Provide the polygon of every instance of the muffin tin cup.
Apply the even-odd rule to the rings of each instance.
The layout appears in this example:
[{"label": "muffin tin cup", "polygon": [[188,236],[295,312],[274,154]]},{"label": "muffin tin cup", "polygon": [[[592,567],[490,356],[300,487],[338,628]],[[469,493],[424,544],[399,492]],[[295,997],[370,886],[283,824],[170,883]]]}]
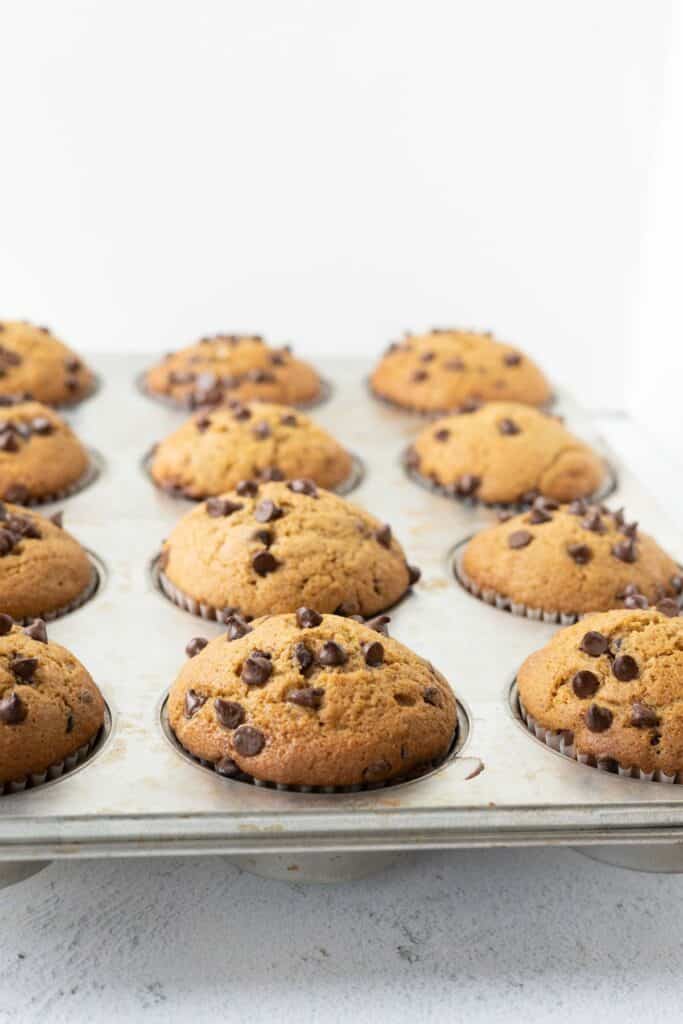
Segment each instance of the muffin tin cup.
[{"label": "muffin tin cup", "polygon": [[[519,501],[513,502],[486,502],[474,496],[463,496],[456,493],[453,487],[440,484],[420,474],[417,469],[409,465],[410,446],[401,454],[401,461],[405,472],[409,479],[420,486],[434,493],[473,508],[479,507],[496,511],[520,513],[526,511],[532,503]],[[591,494],[579,497],[588,502],[601,502],[615,492],[618,486],[618,480],[616,472],[607,460],[603,459],[604,477],[601,486]]]},{"label": "muffin tin cup", "polygon": [[82,491],[97,481],[101,474],[104,461],[101,455],[93,449],[88,449],[88,466],[84,474],[69,486],[51,494],[38,497],[31,497],[21,503],[25,507],[33,507],[56,503],[64,500]]},{"label": "muffin tin cup", "polygon": [[77,750],[60,761],[37,773],[28,773],[23,779],[0,783],[0,797],[22,792],[28,789],[34,789],[46,783],[61,779],[78,766],[85,763],[107,733],[108,711],[105,716],[105,722],[91,739]]},{"label": "muffin tin cup", "polygon": [[[144,473],[156,489],[166,496],[174,500],[196,503],[202,502],[216,495],[208,494],[202,497],[194,497],[183,492],[165,488],[154,479],[151,470],[155,450],[152,446],[141,459],[141,466]],[[341,496],[346,496],[355,490],[362,482],[365,476],[365,466],[361,458],[354,453],[350,453],[352,462],[351,472],[347,478],[328,490]]]},{"label": "muffin tin cup", "polygon": [[214,762],[197,757],[184,747],[171,727],[167,714],[168,694],[163,700],[159,712],[162,731],[171,745],[181,757],[191,763],[214,772],[222,778],[232,782],[237,782],[273,791],[308,794],[345,794],[375,791],[379,789],[388,789],[425,779],[446,766],[461,754],[470,732],[469,716],[463,705],[457,700],[457,726],[445,756],[423,765],[421,770],[417,770],[407,775],[375,783],[362,783],[346,786],[320,786],[290,785],[268,781],[260,780],[245,772],[228,775],[222,774],[216,765],[221,762]]},{"label": "muffin tin cup", "polygon": [[75,611],[87,603],[99,590],[102,580],[102,573],[98,564],[92,554],[88,552],[91,563],[91,578],[86,588],[74,599],[60,608],[48,611],[39,612],[34,615],[14,620],[18,625],[27,625],[39,618],[46,622],[50,622],[65,616]]},{"label": "muffin tin cup", "polygon": [[[140,393],[147,398],[160,403],[171,409],[184,412],[189,415],[200,407],[193,407],[187,402],[162,393],[155,392],[148,388],[146,381],[147,371],[142,371],[135,378],[135,386]],[[274,404],[288,405],[303,411],[316,408],[329,400],[333,393],[332,383],[326,378],[320,377],[320,389],[317,395],[310,400],[293,403],[279,402]],[[259,399],[244,399],[245,402]]]},{"label": "muffin tin cup", "polygon": [[487,604],[517,616],[527,618],[531,620],[566,626],[576,623],[584,613],[566,613],[555,610],[532,608],[523,603],[515,602],[509,597],[489,588],[481,587],[467,576],[463,567],[463,559],[465,547],[470,537],[457,546],[451,557],[452,571],[458,583],[473,596]]},{"label": "muffin tin cup", "polygon": [[567,742],[565,733],[546,729],[527,711],[522,702],[515,683],[513,693],[513,711],[517,712],[519,719],[530,733],[550,749],[576,762],[623,778],[634,779],[646,782],[654,782],[670,784],[680,784],[683,780],[680,772],[670,775],[658,770],[648,773],[634,766],[624,766],[614,759],[599,760],[592,755],[578,752],[573,741]]}]

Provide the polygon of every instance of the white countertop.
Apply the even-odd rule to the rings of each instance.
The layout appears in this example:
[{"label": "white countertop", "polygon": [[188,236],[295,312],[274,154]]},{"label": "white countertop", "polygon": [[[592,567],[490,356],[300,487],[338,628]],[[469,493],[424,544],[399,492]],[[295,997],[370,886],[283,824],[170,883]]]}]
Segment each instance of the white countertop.
[{"label": "white countertop", "polygon": [[[25,882],[0,892],[3,927],[0,933],[0,1020],[57,1024],[80,1022],[193,1020],[196,1024],[218,1020],[281,1021],[426,1021],[456,1018],[476,1022],[525,1019],[526,1024],[561,1017],[627,1024],[672,1006],[680,990],[678,960],[669,953],[683,944],[683,877],[637,873],[598,864],[569,849],[435,852],[411,858],[373,878],[329,887],[266,881],[243,872],[224,858],[106,861],[55,863]],[[666,453],[653,450],[641,432],[626,420],[606,417],[598,421],[611,442],[671,510],[682,495],[679,480]]]}]

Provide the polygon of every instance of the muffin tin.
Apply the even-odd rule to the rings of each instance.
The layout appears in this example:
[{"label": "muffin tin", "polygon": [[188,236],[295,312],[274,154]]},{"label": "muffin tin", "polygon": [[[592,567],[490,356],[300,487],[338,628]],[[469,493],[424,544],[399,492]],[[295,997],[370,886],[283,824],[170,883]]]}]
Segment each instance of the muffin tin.
[{"label": "muffin tin", "polygon": [[[222,778],[181,754],[164,725],[164,698],[185,657],[184,646],[194,635],[216,636],[224,627],[186,613],[160,596],[148,567],[184,506],[153,486],[140,461],[152,442],[178,425],[185,414],[143,396],[134,384],[146,360],[114,356],[93,360],[103,384],[98,395],[68,415],[79,435],[106,457],[97,482],[64,502],[65,526],[98,558],[108,582],[82,607],[50,625],[50,637],[75,652],[103,691],[111,713],[106,736],[82,765],[51,784],[0,797],[0,859],[7,861],[123,855],[222,853],[247,857],[251,868],[266,854],[279,864],[309,862],[313,854],[358,853],[360,865],[373,866],[386,851],[434,848],[550,844],[680,843],[683,839],[683,786],[656,785],[603,772],[562,757],[535,740],[519,720],[509,693],[518,667],[529,652],[543,645],[557,625],[508,614],[473,597],[453,578],[452,557],[456,545],[492,519],[491,509],[457,503],[407,481],[400,456],[424,420],[370,398],[363,383],[364,365],[350,361],[324,364],[321,371],[334,383],[331,397],[315,411],[316,419],[363,459],[366,474],[351,498],[391,525],[410,558],[424,573],[412,596],[393,610],[390,634],[430,659],[448,677],[461,703],[462,743],[456,753],[430,774],[398,785],[345,794],[286,792]],[[640,521],[675,558],[683,555],[681,540],[623,464],[598,444],[614,469],[617,487],[610,501]],[[559,395],[558,406],[570,427],[596,445],[593,427],[569,399]]]}]

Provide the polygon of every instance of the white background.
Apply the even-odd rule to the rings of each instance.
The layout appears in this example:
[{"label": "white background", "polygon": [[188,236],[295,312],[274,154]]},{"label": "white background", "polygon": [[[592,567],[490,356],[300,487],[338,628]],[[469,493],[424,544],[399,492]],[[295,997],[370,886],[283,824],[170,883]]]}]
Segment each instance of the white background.
[{"label": "white background", "polygon": [[[350,351],[372,361],[389,338],[405,328],[454,323],[490,328],[535,355],[555,379],[597,409],[629,408],[640,425],[618,431],[641,472],[682,500],[672,462],[680,459],[683,314],[681,308],[683,54],[680,4],[659,0],[223,0],[80,2],[69,0],[0,2],[0,318],[27,317],[50,325],[79,350],[165,350],[216,330],[254,329],[311,355]],[[682,879],[633,874],[593,864],[570,851],[544,850],[431,854],[375,880],[321,890],[251,879],[218,859],[60,864],[0,895],[0,1021],[270,1021],[546,1021],[562,1017],[628,1024],[680,1004],[680,970],[667,951],[683,944]]]},{"label": "white background", "polygon": [[47,322],[79,349],[167,350],[215,330],[252,329],[313,355],[336,350],[373,356],[402,329],[454,323],[489,328],[532,352],[557,380],[600,409],[630,405],[665,434],[676,431],[683,319],[678,307],[682,217],[679,84],[680,7],[665,0],[338,0],[195,0],[94,2],[90,0],[27,1],[0,5],[2,140],[0,156],[0,314]]}]

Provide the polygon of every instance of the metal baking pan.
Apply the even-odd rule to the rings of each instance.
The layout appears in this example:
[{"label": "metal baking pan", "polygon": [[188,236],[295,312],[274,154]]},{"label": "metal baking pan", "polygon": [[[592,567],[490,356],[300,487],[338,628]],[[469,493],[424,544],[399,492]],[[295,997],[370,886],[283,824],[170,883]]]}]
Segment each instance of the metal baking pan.
[{"label": "metal baking pan", "polygon": [[[63,503],[66,527],[102,562],[104,577],[95,597],[79,610],[49,625],[50,637],[70,648],[85,663],[104,694],[112,714],[109,732],[88,761],[59,780],[0,799],[0,859],[6,861],[153,854],[303,855],[438,848],[540,844],[666,844],[683,842],[683,787],[623,779],[564,759],[534,740],[516,718],[510,695],[517,668],[529,652],[544,644],[557,626],[514,616],[475,599],[458,584],[452,572],[452,552],[459,542],[490,521],[495,513],[432,493],[407,478],[400,455],[425,420],[370,399],[363,382],[367,367],[351,361],[325,364],[321,369],[334,384],[330,399],[315,410],[314,416],[364,461],[365,475],[351,498],[391,524],[412,562],[424,573],[412,596],[392,612],[391,634],[431,660],[450,680],[467,721],[459,754],[425,778],[375,790],[350,794],[290,793],[218,777],[184,755],[165,732],[162,712],[165,695],[183,662],[185,644],[193,635],[217,636],[223,627],[182,612],[159,593],[149,566],[162,540],[189,503],[167,496],[153,486],[141,463],[150,446],[179,424],[186,415],[143,396],[134,385],[144,359],[115,356],[94,360],[103,385],[95,398],[67,414],[82,438],[105,456],[98,480]],[[677,558],[683,558],[681,540],[628,470],[596,438],[589,419],[562,394],[557,403],[570,428],[599,447],[613,468],[617,488],[609,501],[623,506]]]}]

